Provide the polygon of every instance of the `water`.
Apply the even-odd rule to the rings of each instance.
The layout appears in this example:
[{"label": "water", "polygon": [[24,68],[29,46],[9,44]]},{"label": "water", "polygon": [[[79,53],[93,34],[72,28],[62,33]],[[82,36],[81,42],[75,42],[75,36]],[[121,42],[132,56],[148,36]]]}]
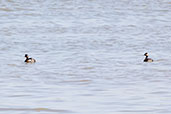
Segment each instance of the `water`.
[{"label": "water", "polygon": [[[5,114],[13,113],[14,114],[22,114],[24,113],[35,114],[39,113],[44,114],[49,114],[53,113],[58,114],[66,113],[71,114],[138,114],[171,114],[171,53],[171,33],[171,4],[170,0],[146,0],[142,1],[134,0],[120,0],[116,1],[112,0],[25,0],[2,0],[0,3],[0,84],[0,113]],[[25,64],[23,61],[26,53],[38,61],[34,64]],[[143,63],[143,54],[148,51],[150,57],[156,61],[152,63]]]}]

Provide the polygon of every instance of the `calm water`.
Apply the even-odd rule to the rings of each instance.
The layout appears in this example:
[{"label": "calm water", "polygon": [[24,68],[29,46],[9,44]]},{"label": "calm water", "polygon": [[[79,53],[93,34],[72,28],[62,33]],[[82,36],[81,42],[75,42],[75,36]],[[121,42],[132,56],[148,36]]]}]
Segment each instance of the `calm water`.
[{"label": "calm water", "polygon": [[[145,0],[141,1],[135,0],[22,0],[2,0],[0,3],[0,91],[0,114],[49,114],[53,113],[58,114],[114,114],[171,114],[171,22],[171,0]],[[38,63],[32,64],[26,64],[23,62],[25,53],[36,59]],[[152,63],[143,63],[144,55],[145,52],[149,52],[149,56],[156,61]]]}]

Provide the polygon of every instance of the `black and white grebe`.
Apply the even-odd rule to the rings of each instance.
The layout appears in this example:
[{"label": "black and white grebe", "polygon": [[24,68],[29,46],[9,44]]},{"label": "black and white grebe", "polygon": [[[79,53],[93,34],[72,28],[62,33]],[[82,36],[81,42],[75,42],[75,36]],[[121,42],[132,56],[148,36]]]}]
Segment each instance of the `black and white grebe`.
[{"label": "black and white grebe", "polygon": [[148,53],[145,53],[144,56],[146,56],[144,60],[144,62],[153,62],[153,59],[149,58],[148,57]]},{"label": "black and white grebe", "polygon": [[31,58],[29,58],[28,54],[25,54],[25,56],[26,60],[23,62],[30,63],[35,63],[37,61],[35,59]]}]

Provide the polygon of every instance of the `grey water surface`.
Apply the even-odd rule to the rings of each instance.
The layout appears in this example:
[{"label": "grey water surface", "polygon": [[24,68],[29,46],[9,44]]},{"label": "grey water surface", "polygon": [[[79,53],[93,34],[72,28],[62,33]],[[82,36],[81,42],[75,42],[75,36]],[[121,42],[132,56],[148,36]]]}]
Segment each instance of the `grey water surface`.
[{"label": "grey water surface", "polygon": [[[171,114],[171,0],[77,0],[1,0],[0,3],[0,113],[3,114],[60,114]],[[34,64],[28,64],[24,63],[24,55],[26,53],[38,61]],[[153,63],[144,63],[143,61],[145,52],[148,52],[150,57],[155,60]]]}]

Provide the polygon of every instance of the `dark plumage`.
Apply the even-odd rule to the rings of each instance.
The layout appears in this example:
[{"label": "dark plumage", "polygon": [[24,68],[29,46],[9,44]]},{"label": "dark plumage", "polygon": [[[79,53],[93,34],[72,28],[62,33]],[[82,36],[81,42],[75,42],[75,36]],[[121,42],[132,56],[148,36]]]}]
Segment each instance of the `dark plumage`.
[{"label": "dark plumage", "polygon": [[37,61],[35,59],[31,58],[29,58],[28,54],[25,54],[26,60],[23,62],[30,63],[35,63]]},{"label": "dark plumage", "polygon": [[145,53],[144,56],[146,56],[144,60],[144,62],[153,62],[153,59],[149,58],[148,57],[148,53]]}]

